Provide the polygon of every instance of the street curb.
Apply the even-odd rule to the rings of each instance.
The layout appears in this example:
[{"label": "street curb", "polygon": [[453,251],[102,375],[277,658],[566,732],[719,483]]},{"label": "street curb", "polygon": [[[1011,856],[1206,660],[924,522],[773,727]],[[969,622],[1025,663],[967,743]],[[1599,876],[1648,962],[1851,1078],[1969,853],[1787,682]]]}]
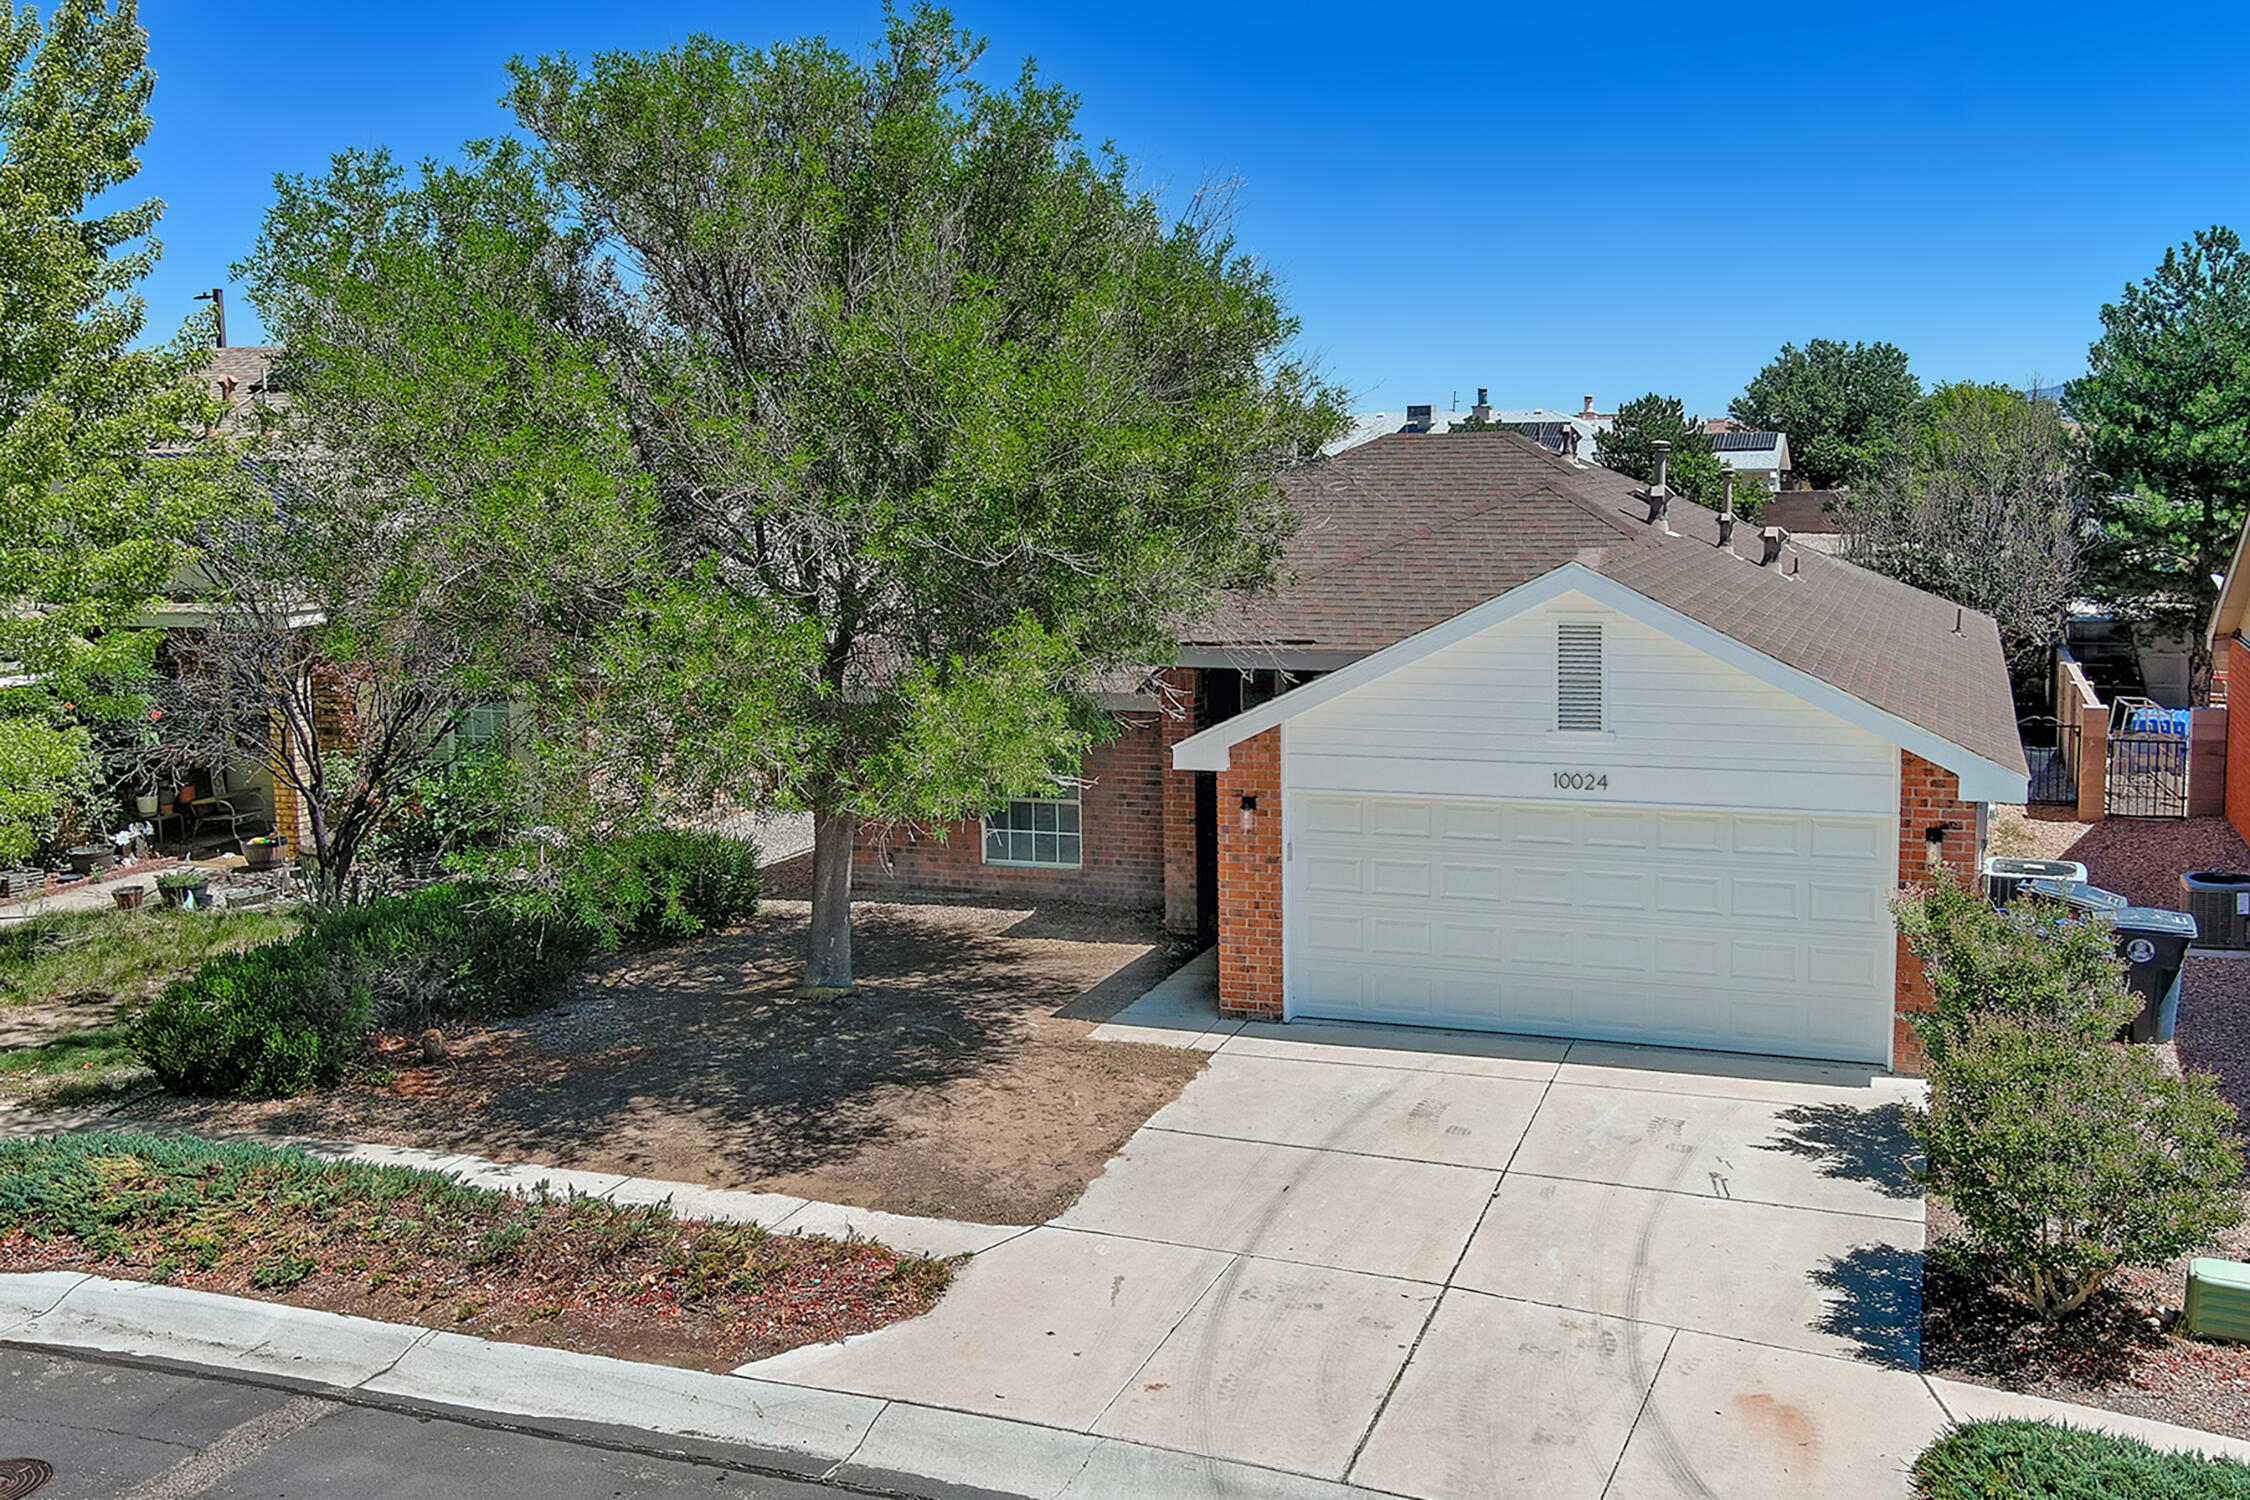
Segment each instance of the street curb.
[{"label": "street curb", "polygon": [[776,1477],[814,1480],[875,1495],[909,1492],[929,1500],[1273,1500],[1367,1500],[1378,1492],[1260,1467],[1010,1420],[729,1374],[712,1374],[477,1338],[206,1292],[67,1273],[0,1274],[0,1346],[149,1365],[228,1381],[322,1395],[339,1401],[664,1457],[689,1458]]}]

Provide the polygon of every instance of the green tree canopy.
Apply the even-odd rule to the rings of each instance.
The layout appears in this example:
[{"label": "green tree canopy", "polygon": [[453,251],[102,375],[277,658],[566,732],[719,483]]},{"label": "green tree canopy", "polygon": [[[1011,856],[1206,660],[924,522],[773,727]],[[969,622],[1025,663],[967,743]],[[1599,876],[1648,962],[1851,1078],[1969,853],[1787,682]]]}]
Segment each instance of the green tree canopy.
[{"label": "green tree canopy", "polygon": [[[334,412],[329,428],[352,451],[380,442],[422,404],[415,375],[464,339],[514,352],[446,389],[496,465],[569,467],[573,494],[612,493],[635,532],[624,586],[586,592],[589,644],[566,691],[602,711],[587,786],[801,807],[816,814],[815,905],[808,983],[848,986],[850,849],[862,822],[953,819],[1059,785],[1109,723],[1088,691],[1104,670],[1166,661],[1181,622],[1210,608],[1219,589],[1270,581],[1292,521],[1274,478],[1341,429],[1341,400],[1287,352],[1296,332],[1266,271],[1232,244],[1221,203],[1202,198],[1176,219],[1135,188],[1124,159],[1079,144],[1075,99],[1025,70],[1011,89],[971,81],[980,48],[942,12],[918,7],[864,60],[817,39],[756,49],[700,37],[670,51],[516,63],[508,99],[531,142],[478,148],[448,186],[468,208],[448,217],[423,212],[438,179],[411,184],[343,162],[326,180],[290,183],[249,268],[262,313],[291,346],[298,403]],[[567,390],[585,414],[511,451],[504,420],[528,384]],[[407,486],[436,493],[451,456],[393,444]],[[446,295],[432,260],[505,268],[468,274],[475,296]]]},{"label": "green tree canopy", "polygon": [[2166,252],[2156,272],[2101,309],[2102,333],[2090,348],[2088,373],[2066,387],[2066,408],[2088,428],[2092,513],[2098,528],[2086,559],[2090,592],[2140,618],[2186,632],[2195,643],[2197,700],[2207,693],[2211,665],[2201,635],[2217,596],[2214,576],[2228,568],[2250,498],[2250,260],[2233,230],[2217,226]]},{"label": "green tree canopy", "polygon": [[1851,561],[1989,614],[1997,620],[2013,673],[2022,681],[2042,676],[2079,575],[2079,443],[2057,409],[2005,385],[1942,384],[1915,405],[1888,467],[1855,495],[1844,513]]},{"label": "green tree canopy", "polygon": [[[1688,415],[1680,399],[1651,393],[1620,405],[1612,429],[1599,438],[1599,458],[1604,467],[1646,482],[1654,479],[1656,440],[1671,444],[1667,466],[1667,486],[1688,500],[1717,510],[1725,503],[1725,467],[1715,455],[1713,442],[1699,417]],[[1738,484],[1738,504],[1750,506],[1763,497],[1761,484]]]},{"label": "green tree canopy", "polygon": [[1730,416],[1752,428],[1787,434],[1794,473],[1816,489],[1861,485],[1880,473],[1892,459],[1902,423],[1921,394],[1920,381],[1910,372],[1907,354],[1886,342],[1871,344],[1812,339],[1802,348],[1787,343],[1730,405]]},{"label": "green tree canopy", "polygon": [[0,661],[31,682],[0,693],[0,858],[24,858],[94,791],[99,734],[146,702],[134,691],[153,643],[148,633],[117,629],[161,593],[176,564],[176,544],[211,497],[210,465],[184,453],[206,426],[205,402],[187,378],[208,342],[199,323],[162,348],[139,349],[146,307],[134,291],[156,260],[157,201],[95,207],[137,174],[154,82],[133,0],[63,0],[44,21],[34,9],[0,0],[0,507]]}]

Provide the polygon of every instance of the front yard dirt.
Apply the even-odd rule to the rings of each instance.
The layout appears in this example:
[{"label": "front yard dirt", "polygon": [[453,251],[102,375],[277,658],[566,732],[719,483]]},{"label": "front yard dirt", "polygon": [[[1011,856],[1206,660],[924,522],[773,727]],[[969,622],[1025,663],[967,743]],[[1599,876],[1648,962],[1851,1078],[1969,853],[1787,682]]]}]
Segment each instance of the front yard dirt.
[{"label": "front yard dirt", "polygon": [[[1945,1271],[1939,1251],[1958,1226],[1949,1209],[1934,1198],[1927,1209],[1931,1260],[1925,1280],[1924,1364],[1931,1373],[2250,1439],[2250,1346],[2204,1341],[2165,1330],[2160,1316],[2181,1305],[2189,1256],[2166,1266],[2128,1271],[2080,1314],[2049,1327],[2022,1303]],[[2179,873],[2189,869],[2250,867],[2250,850],[2222,819],[2157,820],[2111,819],[2091,826],[2006,807],[1997,811],[1994,851],[2023,857],[2072,859],[2086,863],[2091,883],[2117,891],[2138,904],[2177,908]],[[2192,954],[2186,966],[2176,1044],[2162,1049],[2174,1066],[2214,1072],[2228,1100],[2250,1120],[2250,956]],[[2203,1253],[2250,1260],[2250,1224]]]},{"label": "front yard dirt", "polygon": [[1095,910],[866,905],[854,909],[855,991],[833,999],[799,992],[808,906],[775,900],[743,927],[688,944],[625,955],[589,971],[557,1006],[509,1024],[450,1038],[451,1059],[432,1065],[402,1044],[367,1078],[309,1096],[257,1104],[151,1096],[126,1105],[109,1119],[217,1134],[275,1134],[376,1142],[811,1198],[879,1210],[996,1223],[1037,1223],[1067,1208],[1128,1136],[1203,1067],[1202,1055],[1165,1047],[1087,1041],[1086,1033],[1186,958],[1148,918]]}]

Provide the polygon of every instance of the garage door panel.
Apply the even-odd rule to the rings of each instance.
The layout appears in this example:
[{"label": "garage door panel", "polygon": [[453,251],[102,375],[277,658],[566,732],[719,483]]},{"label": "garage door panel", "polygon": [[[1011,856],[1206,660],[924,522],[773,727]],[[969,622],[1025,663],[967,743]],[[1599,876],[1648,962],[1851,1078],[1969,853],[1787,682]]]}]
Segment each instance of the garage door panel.
[{"label": "garage door panel", "polygon": [[1368,818],[1369,832],[1377,838],[1393,837],[1428,838],[1431,832],[1432,810],[1428,802],[1387,800],[1370,805]]},{"label": "garage door panel", "polygon": [[1730,914],[1736,918],[1758,920],[1795,921],[1800,914],[1799,882],[1787,880],[1738,878],[1732,881],[1730,891]]},{"label": "garage door panel", "polygon": [[1368,893],[1377,896],[1401,896],[1425,898],[1432,894],[1434,882],[1431,867],[1426,859],[1377,858],[1368,863]]},{"label": "garage door panel", "polygon": [[1651,826],[1654,815],[1646,812],[1590,809],[1583,813],[1586,821],[1585,843],[1590,847],[1601,848],[1647,849],[1652,843],[1653,831]]},{"label": "garage door panel", "polygon": [[1451,840],[1499,841],[1506,836],[1505,823],[1501,809],[1493,805],[1457,805],[1447,807],[1438,824],[1439,836]]},{"label": "garage door panel", "polygon": [[1663,812],[1658,814],[1659,848],[1669,853],[1682,854],[1704,853],[1715,854],[1725,853],[1726,822],[1722,815]]},{"label": "garage door panel", "polygon": [[1878,863],[1884,855],[1883,830],[1871,822],[1821,819],[1811,822],[1811,852],[1814,858]]},{"label": "garage door panel", "polygon": [[1610,869],[1593,869],[1581,872],[1578,884],[1579,904],[1593,910],[1641,912],[1648,908],[1650,879],[1645,872]]},{"label": "garage door panel", "polygon": [[[1285,968],[1295,1013],[1429,1023],[1883,1062],[1890,1030],[1889,962],[1895,947],[1887,904],[1893,831],[1877,821],[1517,804],[1458,804],[1422,799],[1360,799],[1357,808],[1331,796],[1305,799],[1321,813],[1293,823],[1300,880],[1292,892],[1293,956]],[[1476,830],[1494,858],[1459,858],[1461,830]]]},{"label": "garage door panel", "polygon": [[1518,865],[1506,871],[1504,883],[1509,904],[1521,906],[1567,908],[1573,905],[1572,870],[1563,866]]},{"label": "garage door panel", "polygon": [[1503,872],[1497,865],[1471,865],[1449,862],[1440,866],[1439,894],[1450,901],[1499,902],[1503,895]]},{"label": "garage door panel", "polygon": [[1572,810],[1564,808],[1546,808],[1523,805],[1511,805],[1505,814],[1510,843],[1572,847],[1578,843]]}]

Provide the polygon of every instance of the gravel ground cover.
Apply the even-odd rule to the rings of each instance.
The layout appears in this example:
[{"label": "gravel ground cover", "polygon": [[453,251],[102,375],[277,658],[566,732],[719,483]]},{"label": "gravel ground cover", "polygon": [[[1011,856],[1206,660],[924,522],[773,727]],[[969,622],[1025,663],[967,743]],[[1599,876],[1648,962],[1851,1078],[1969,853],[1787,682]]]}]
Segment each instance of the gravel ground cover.
[{"label": "gravel ground cover", "polygon": [[[1941,1249],[1957,1224],[1942,1201],[1932,1200],[1927,1214],[1931,1254],[1925,1277],[1924,1363],[1930,1372],[2250,1439],[2250,1346],[2193,1339],[2169,1329],[2169,1317],[2183,1299],[2189,1256],[2162,1267],[2128,1270],[2080,1314],[2051,1327],[2016,1300],[1949,1273]],[[2250,868],[2250,849],[2222,819],[2157,820],[2111,819],[2092,826],[2043,816],[2047,809],[2002,808],[1993,829],[1994,852],[2037,858],[2067,858],[2085,862],[2092,883],[2120,892],[2138,904],[2177,908],[2179,873],[2202,868]],[[2191,953],[2185,968],[2177,1042],[2163,1049],[2173,1066],[2215,1072],[2227,1099],[2250,1120],[2250,957]],[[2250,1225],[2204,1253],[2250,1261]]]},{"label": "gravel ground cover", "polygon": [[871,1330],[928,1310],[950,1282],[950,1265],[868,1243],[762,1232],[753,1226],[675,1219],[666,1209],[571,1197],[522,1201],[426,1171],[324,1161],[296,1149],[121,1133],[0,1142],[0,1271],[72,1270],[183,1286],[512,1341],[721,1372],[798,1346]]}]

